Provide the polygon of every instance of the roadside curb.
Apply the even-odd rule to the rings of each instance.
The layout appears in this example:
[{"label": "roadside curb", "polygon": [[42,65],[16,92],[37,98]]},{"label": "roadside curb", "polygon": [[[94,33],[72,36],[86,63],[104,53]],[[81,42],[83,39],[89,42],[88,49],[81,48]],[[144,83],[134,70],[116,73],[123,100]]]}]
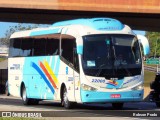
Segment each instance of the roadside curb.
[{"label": "roadside curb", "polygon": [[7,96],[6,94],[0,94],[0,99],[21,99],[20,97],[16,97],[9,95],[11,96]]}]

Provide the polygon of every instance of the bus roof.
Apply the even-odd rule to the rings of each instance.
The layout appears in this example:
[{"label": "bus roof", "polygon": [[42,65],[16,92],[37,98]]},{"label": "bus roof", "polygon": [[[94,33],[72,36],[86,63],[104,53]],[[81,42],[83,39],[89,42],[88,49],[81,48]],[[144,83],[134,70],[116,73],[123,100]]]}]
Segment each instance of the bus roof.
[{"label": "bus roof", "polygon": [[78,19],[65,21],[59,22],[54,23],[52,26],[55,27],[60,26],[75,25],[80,25],[87,26],[91,28],[96,30],[109,31],[118,30],[122,30],[124,27],[124,25],[119,21],[115,19],[109,18],[92,18],[90,19]]},{"label": "bus roof", "polygon": [[30,30],[16,32],[12,34],[10,38],[14,38],[29,37],[41,35],[52,34],[60,33],[61,32],[61,28],[59,27],[60,28],[54,27],[48,27],[46,28],[38,28]]},{"label": "bus roof", "polygon": [[45,28],[38,28],[30,30],[22,31],[13,33],[10,38],[14,38],[29,37],[42,35],[53,34],[57,34],[61,33],[61,31],[64,26],[77,25],[85,26],[90,28],[94,30],[103,31],[103,32],[106,31],[119,31],[121,30],[126,26],[119,21],[115,19],[109,18],[92,18],[90,19],[79,19],[64,21],[54,23],[52,26]]}]

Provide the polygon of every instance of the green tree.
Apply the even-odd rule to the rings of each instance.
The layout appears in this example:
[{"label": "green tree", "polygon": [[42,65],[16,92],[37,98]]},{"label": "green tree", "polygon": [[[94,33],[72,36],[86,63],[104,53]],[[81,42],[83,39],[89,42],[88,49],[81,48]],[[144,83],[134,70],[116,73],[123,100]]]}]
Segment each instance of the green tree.
[{"label": "green tree", "polygon": [[146,32],[146,35],[149,40],[150,47],[150,51],[151,51],[149,56],[156,56],[154,55],[159,56],[160,56],[160,33],[158,32]]}]

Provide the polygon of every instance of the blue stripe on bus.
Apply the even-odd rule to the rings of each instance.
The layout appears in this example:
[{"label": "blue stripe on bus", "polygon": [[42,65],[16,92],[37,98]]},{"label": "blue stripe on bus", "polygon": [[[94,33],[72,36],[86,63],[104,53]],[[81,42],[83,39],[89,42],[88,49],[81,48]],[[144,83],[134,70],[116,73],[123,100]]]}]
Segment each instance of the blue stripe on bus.
[{"label": "blue stripe on bus", "polygon": [[60,33],[61,32],[60,28],[57,28],[57,29],[43,30],[34,31],[30,33],[30,36],[43,35],[49,34],[53,34]]},{"label": "blue stripe on bus", "polygon": [[50,83],[43,72],[41,70],[34,62],[32,62],[32,66],[42,77],[52,92],[54,94],[55,91],[54,90]]}]

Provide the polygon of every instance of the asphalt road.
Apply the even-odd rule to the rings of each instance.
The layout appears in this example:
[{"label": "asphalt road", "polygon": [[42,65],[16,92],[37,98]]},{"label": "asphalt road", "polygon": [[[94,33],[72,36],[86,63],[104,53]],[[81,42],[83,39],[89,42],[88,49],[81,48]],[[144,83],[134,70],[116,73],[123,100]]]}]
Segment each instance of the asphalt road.
[{"label": "asphalt road", "polygon": [[[119,118],[124,119],[128,119],[132,118],[137,119],[151,119],[151,115],[159,116],[159,117],[152,117],[155,119],[159,119],[159,118],[160,116],[160,109],[157,108],[155,104],[155,103],[148,102],[130,103],[126,103],[124,104],[124,108],[121,110],[114,110],[111,105],[112,104],[106,103],[108,104],[92,104],[86,105],[80,104],[76,105],[73,109],[69,110],[66,110],[62,107],[61,107],[59,102],[45,101],[41,101],[39,105],[36,105],[24,106],[20,98],[11,97],[3,96],[5,95],[0,95],[0,109],[1,113],[5,111],[14,113],[17,112],[22,114],[23,111],[23,113],[28,112],[33,112],[40,113],[42,117],[64,117],[68,119],[70,119],[70,117],[81,117],[81,119],[86,119],[86,116],[89,120],[89,117],[97,118],[106,117],[112,117],[112,119]],[[142,116],[143,114],[143,118]]]}]

